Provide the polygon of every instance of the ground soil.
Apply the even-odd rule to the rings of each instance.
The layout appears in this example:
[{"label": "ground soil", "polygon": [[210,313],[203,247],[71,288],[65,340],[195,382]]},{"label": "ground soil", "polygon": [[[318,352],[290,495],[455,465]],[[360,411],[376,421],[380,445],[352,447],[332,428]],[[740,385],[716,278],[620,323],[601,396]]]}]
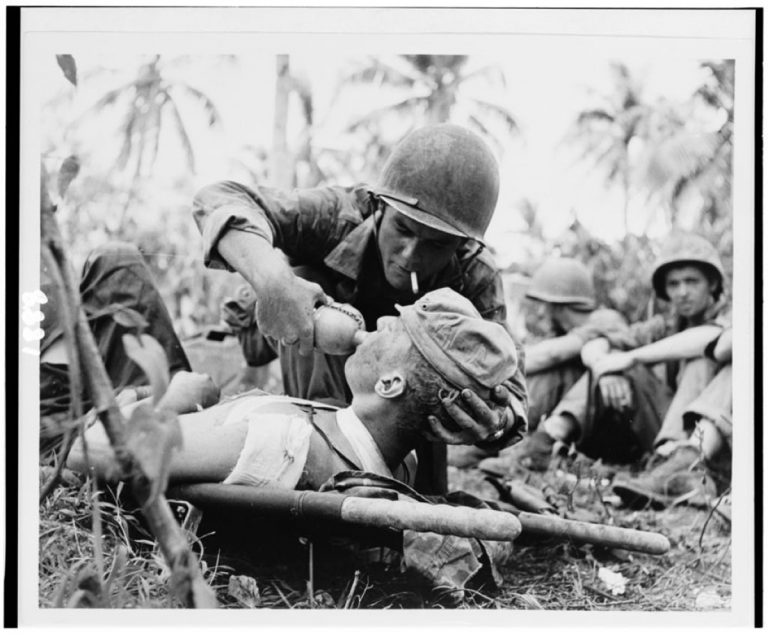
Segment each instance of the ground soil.
[{"label": "ground soil", "polygon": [[[656,556],[523,535],[516,541],[510,560],[500,568],[504,584],[465,590],[463,598],[447,595],[400,571],[379,547],[351,553],[336,540],[309,542],[298,537],[249,534],[251,550],[244,552],[203,523],[194,545],[201,557],[203,570],[223,607],[324,608],[480,608],[487,609],[628,611],[728,610],[731,597],[731,525],[712,507],[681,505],[662,510],[626,510],[610,493],[611,470],[562,461],[543,473],[518,472],[515,477],[539,489],[566,517],[661,533],[670,540],[670,552]],[[105,580],[110,572],[119,570],[99,602],[112,607],[178,607],[167,591],[168,573],[149,537],[142,535],[137,518],[122,496],[101,495],[101,558],[94,549],[94,527],[89,485],[76,482],[59,487],[41,508],[40,543],[40,606],[66,606],[84,602],[82,588],[90,587],[100,558]],[[494,501],[499,495],[480,470],[449,468],[449,485]],[[624,584],[612,588],[606,581],[608,570]]]}]

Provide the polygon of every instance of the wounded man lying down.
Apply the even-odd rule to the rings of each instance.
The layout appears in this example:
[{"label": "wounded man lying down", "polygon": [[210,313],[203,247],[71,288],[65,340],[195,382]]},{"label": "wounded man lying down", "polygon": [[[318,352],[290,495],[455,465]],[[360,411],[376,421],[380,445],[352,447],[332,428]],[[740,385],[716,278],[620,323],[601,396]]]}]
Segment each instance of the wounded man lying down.
[{"label": "wounded man lying down", "polygon": [[[337,473],[351,469],[374,473],[411,484],[415,470],[415,457],[411,452],[421,435],[428,435],[428,415],[435,415],[443,422],[450,422],[440,399],[458,395],[463,388],[470,388],[491,405],[491,390],[514,373],[517,363],[514,340],[501,325],[483,319],[468,299],[445,287],[425,295],[414,304],[398,308],[401,316],[379,318],[376,331],[365,335],[353,355],[346,361],[345,374],[353,396],[350,407],[338,410],[322,404],[282,396],[242,394],[198,412],[179,415],[183,444],[171,460],[170,481],[181,482],[209,481],[300,489],[317,489]],[[99,422],[86,432],[89,463],[102,476],[109,477],[113,464],[111,447]],[[68,467],[83,471],[87,468],[82,446],[78,443],[69,456]]]}]

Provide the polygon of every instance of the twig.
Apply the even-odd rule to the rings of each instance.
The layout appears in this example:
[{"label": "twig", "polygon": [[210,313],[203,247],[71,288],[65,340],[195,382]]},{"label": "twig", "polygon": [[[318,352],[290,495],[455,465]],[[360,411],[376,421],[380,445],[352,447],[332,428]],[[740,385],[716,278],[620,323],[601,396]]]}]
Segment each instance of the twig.
[{"label": "twig", "polygon": [[352,600],[355,591],[359,580],[360,574],[360,570],[355,570],[354,577],[352,584],[345,603],[343,609],[348,609]]},{"label": "twig", "polygon": [[[58,297],[55,300],[61,313],[61,320],[65,346],[67,351],[68,363],[67,367],[69,379],[71,400],[69,410],[70,418],[79,421],[82,416],[82,390],[80,358],[78,353],[75,335],[73,309],[68,299],[67,289],[57,262],[52,253],[50,246],[44,241],[41,246],[41,256],[45,266],[48,270]],[[67,458],[75,439],[70,428],[65,434],[61,452],[57,454],[54,473],[41,490],[39,502],[44,502],[59,482]]]},{"label": "twig", "polygon": [[707,527],[710,520],[725,496],[730,493],[730,488],[727,488],[719,497],[717,501],[714,505],[710,507],[707,517],[705,520],[700,533],[698,541],[699,550],[703,550],[703,538]]},{"label": "twig", "polygon": [[278,594],[289,609],[293,607],[281,589],[277,582],[278,581],[273,581],[273,585]]},{"label": "twig", "polygon": [[104,559],[102,545],[102,526],[101,509],[99,501],[99,492],[96,488],[94,479],[93,483],[92,504],[93,508],[92,525],[92,529],[94,537],[94,560],[95,560],[100,583],[102,587],[100,592],[104,591],[103,585],[104,581]]},{"label": "twig", "polygon": [[55,454],[54,471],[50,478],[41,488],[39,500],[40,505],[48,498],[60,481],[64,466],[69,453],[75,441],[76,437],[73,433],[73,429],[69,428],[65,432],[61,450]]},{"label": "twig", "polygon": [[610,605],[617,605],[635,603],[636,601],[632,599],[618,600],[612,596],[588,584],[584,584],[584,589],[589,591],[602,597],[607,599],[612,602],[606,603],[602,603],[596,607],[600,607]]},{"label": "twig", "polygon": [[310,607],[315,608],[314,593],[314,557],[313,542],[310,538],[308,542],[308,573],[309,575],[307,583],[307,588]]}]

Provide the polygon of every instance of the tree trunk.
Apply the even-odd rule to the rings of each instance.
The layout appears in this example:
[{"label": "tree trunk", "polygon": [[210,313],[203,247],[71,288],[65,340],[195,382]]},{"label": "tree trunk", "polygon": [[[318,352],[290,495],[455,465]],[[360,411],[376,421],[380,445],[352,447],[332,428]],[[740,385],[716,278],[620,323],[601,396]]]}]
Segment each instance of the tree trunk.
[{"label": "tree trunk", "polygon": [[629,212],[630,190],[629,163],[628,150],[625,146],[624,153],[623,186],[624,193],[623,214],[624,236],[628,235],[629,231],[628,225],[629,223]]},{"label": "tree trunk", "polygon": [[278,55],[276,61],[276,81],[275,110],[273,124],[273,137],[271,179],[274,186],[283,189],[290,189],[294,187],[295,177],[291,158],[287,142],[287,127],[289,100],[291,91],[290,64],[288,55]]},{"label": "tree trunk", "polygon": [[455,97],[448,86],[440,85],[432,94],[429,99],[427,117],[429,124],[435,124],[444,123],[449,121],[452,107],[455,101]]}]

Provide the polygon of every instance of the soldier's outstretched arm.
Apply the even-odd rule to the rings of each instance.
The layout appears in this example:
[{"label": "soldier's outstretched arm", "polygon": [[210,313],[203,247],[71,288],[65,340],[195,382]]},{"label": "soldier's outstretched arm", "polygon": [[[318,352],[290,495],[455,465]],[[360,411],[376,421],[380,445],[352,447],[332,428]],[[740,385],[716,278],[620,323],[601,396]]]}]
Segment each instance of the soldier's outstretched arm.
[{"label": "soldier's outstretched arm", "polygon": [[218,241],[218,250],[222,257],[251,284],[256,294],[256,321],[262,333],[280,340],[285,344],[299,344],[299,352],[305,355],[312,351],[314,336],[312,315],[316,305],[328,303],[328,299],[320,286],[296,276],[281,254],[265,239],[255,234],[235,230],[226,232]]}]

